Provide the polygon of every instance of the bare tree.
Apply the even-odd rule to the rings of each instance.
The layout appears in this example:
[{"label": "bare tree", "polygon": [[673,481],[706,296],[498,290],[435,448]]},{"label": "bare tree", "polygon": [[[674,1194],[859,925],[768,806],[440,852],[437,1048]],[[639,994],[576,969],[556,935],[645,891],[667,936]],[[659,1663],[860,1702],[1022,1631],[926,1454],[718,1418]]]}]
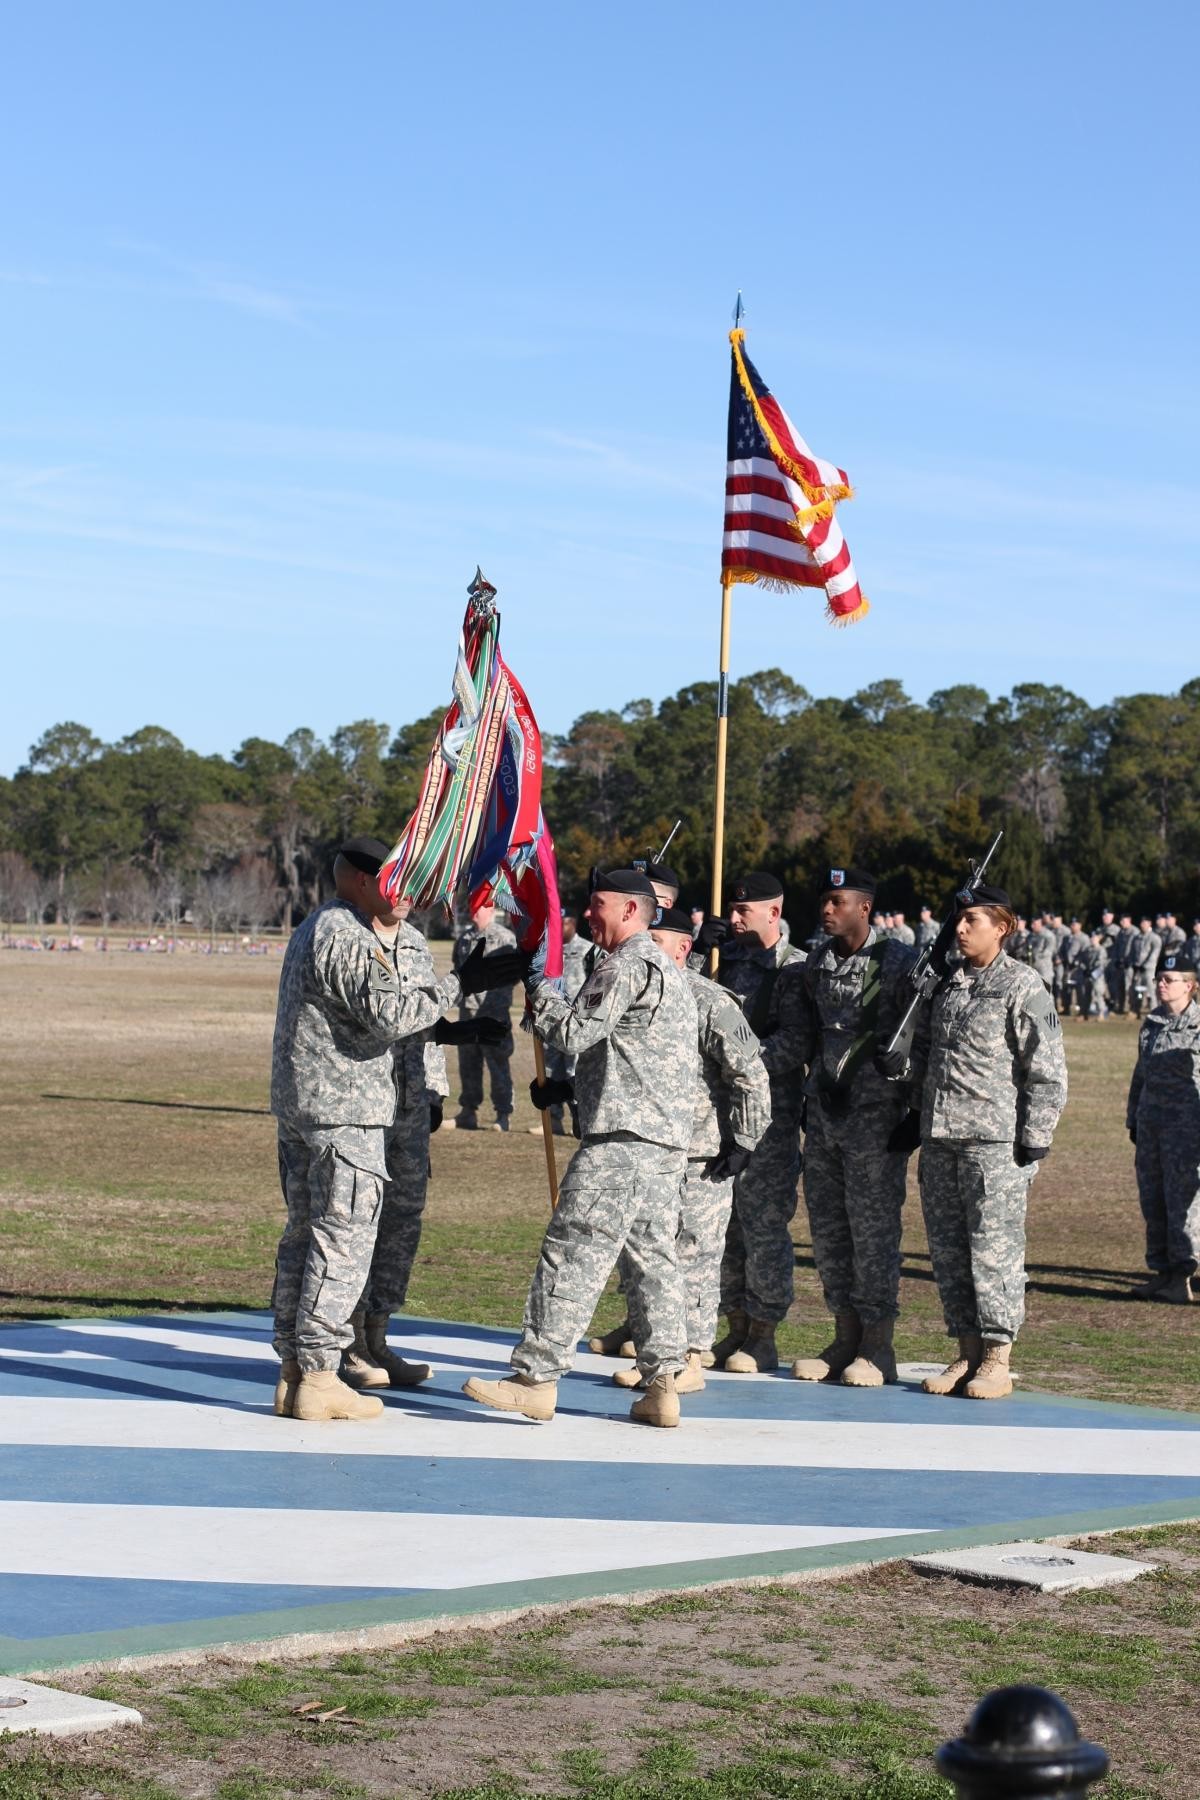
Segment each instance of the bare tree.
[{"label": "bare tree", "polygon": [[18,851],[0,851],[0,919],[11,923],[21,920],[32,924],[31,914],[40,919],[41,909],[41,884],[37,875],[24,857]]}]

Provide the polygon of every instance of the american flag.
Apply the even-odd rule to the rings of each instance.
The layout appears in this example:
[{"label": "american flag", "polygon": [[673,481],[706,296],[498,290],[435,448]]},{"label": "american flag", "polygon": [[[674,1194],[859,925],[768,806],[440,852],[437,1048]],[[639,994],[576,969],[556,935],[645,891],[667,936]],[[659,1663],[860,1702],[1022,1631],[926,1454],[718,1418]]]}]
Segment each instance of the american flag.
[{"label": "american flag", "polygon": [[870,607],[859,586],[851,556],[836,517],[836,502],[853,496],[847,473],[813,454],[745,354],[742,329],[730,333],[732,353],[722,571],[727,580],[824,589],[830,619],[845,625],[863,616]]}]

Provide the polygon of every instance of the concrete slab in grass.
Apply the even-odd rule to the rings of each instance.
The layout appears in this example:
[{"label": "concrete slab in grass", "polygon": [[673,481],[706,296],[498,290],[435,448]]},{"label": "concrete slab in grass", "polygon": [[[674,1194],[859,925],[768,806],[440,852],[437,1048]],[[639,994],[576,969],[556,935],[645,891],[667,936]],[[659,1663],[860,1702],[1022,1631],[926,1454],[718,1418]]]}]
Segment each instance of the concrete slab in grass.
[{"label": "concrete slab in grass", "polygon": [[134,1709],[97,1699],[10,1677],[0,1676],[0,1734],[13,1733],[66,1737],[107,1730],[117,1726],[143,1724],[142,1715]]},{"label": "concrete slab in grass", "polygon": [[1074,1550],[1046,1543],[1020,1542],[920,1555],[908,1559],[911,1566],[923,1573],[948,1575],[963,1580],[988,1585],[1020,1586],[1050,1593],[1064,1593],[1125,1583],[1153,1570],[1154,1565],[1110,1555]]}]

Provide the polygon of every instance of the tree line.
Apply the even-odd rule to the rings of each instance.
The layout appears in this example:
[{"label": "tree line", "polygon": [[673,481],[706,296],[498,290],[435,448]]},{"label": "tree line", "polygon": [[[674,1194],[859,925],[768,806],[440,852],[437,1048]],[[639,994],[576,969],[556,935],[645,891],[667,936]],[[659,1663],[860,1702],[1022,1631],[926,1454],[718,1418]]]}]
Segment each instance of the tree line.
[{"label": "tree line", "polygon": [[[726,869],[770,868],[782,877],[796,925],[812,919],[812,887],[822,867],[856,862],[876,872],[886,904],[910,911],[926,900],[938,911],[996,829],[1006,833],[995,873],[1021,907],[1093,914],[1103,904],[1200,914],[1200,678],[1171,695],[1137,694],[1096,708],[1063,687],[1026,683],[995,699],[981,687],[958,684],[916,703],[895,680],[878,681],[846,699],[816,698],[778,669],[738,680],[730,694]],[[0,778],[0,918],[70,925],[82,919],[256,930],[297,920],[328,894],[330,860],[339,840],[361,832],[392,841],[414,807],[441,708],[395,731],[373,719],[343,725],[326,740],[300,728],[281,743],[250,737],[231,756],[199,755],[158,725],[107,744],[78,722],[58,723],[39,739],[13,778]],[[639,698],[618,711],[588,711],[546,746],[545,810],[556,838],[564,895],[579,900],[592,864],[627,860],[659,845],[678,816],[685,821],[670,854],[689,899],[707,903],[713,802],[716,684],[696,683],[657,703]]]}]

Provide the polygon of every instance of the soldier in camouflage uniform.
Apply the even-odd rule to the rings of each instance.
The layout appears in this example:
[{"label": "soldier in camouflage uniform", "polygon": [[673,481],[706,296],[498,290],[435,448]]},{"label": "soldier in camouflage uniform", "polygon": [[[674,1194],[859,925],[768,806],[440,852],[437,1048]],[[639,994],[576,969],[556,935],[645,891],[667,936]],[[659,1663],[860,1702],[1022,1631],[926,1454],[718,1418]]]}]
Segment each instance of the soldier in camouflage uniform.
[{"label": "soldier in camouflage uniform", "polygon": [[1102,931],[1092,933],[1084,949],[1076,959],[1073,970],[1080,1015],[1084,1020],[1107,1017],[1105,978],[1108,958],[1108,953]]},{"label": "soldier in camouflage uniform", "polygon": [[716,1364],[733,1373],[752,1373],[778,1367],[775,1332],[793,1302],[795,1253],[789,1227],[796,1208],[800,1170],[801,1047],[794,1029],[800,1018],[796,978],[805,961],[804,952],[784,941],[779,930],[784,891],[777,877],[765,871],[753,871],[733,884],[729,920],[708,919],[696,940],[698,948],[720,948],[719,983],[739,998],[746,1016],[760,1042],[771,1085],[771,1122],[748,1165],[737,1177],[721,1272],[721,1310],[728,1319],[728,1331],[710,1352]]},{"label": "soldier in camouflage uniform", "polygon": [[1186,966],[1200,974],[1200,918],[1193,922],[1192,933],[1188,938],[1180,953]]},{"label": "soldier in camouflage uniform", "polygon": [[[1067,1096],[1066,1066],[1058,1014],[1039,977],[1004,954],[1003,943],[1015,920],[1004,890],[980,885],[972,905],[959,913],[955,932],[965,960],[940,986],[932,1002],[928,1064],[924,1073],[919,1178],[929,1249],[949,1334],[958,1338],[959,1354],[944,1372],[924,1382],[926,1392],[988,1399],[1011,1394],[1010,1352],[1024,1317],[1025,1219],[1029,1184],[1046,1153]],[[922,1079],[919,1056],[914,1052],[914,1085]]]},{"label": "soldier in camouflage uniform", "polygon": [[[686,967],[693,940],[687,912],[664,908],[651,932],[652,940],[684,974],[698,1013],[699,1078],[695,1090],[692,1134],[681,1197],[677,1250],[684,1295],[688,1360],[675,1385],[678,1393],[698,1392],[704,1388],[703,1357],[711,1348],[718,1319],[721,1259],[733,1198],[734,1178],[747,1164],[770,1122],[770,1085],[757,1040],[735,998],[716,983]],[[617,1385],[634,1386],[639,1378],[636,1370],[613,1375]]]},{"label": "soldier in camouflage uniform", "polygon": [[[592,947],[590,941],[578,935],[578,920],[573,910],[564,910],[562,916],[563,942],[563,963],[562,990],[565,998],[573,1002],[587,978],[587,956]],[[547,1080],[562,1083],[572,1083],[575,1069],[575,1058],[547,1045],[544,1052]],[[564,1120],[564,1101],[555,1101],[548,1108],[554,1135],[566,1135]],[[528,1128],[531,1135],[542,1136],[542,1126],[537,1124]]]},{"label": "soldier in camouflage uniform", "polygon": [[929,906],[921,906],[918,923],[914,929],[915,946],[919,952],[933,945],[937,938],[940,927]]},{"label": "soldier in camouflage uniform", "polygon": [[402,978],[397,950],[399,915],[381,896],[376,880],[388,848],[377,840],[357,838],[344,845],[334,865],[339,898],[319,908],[292,934],[281,973],[272,1062],[271,1108],[278,1122],[279,1168],[288,1217],[277,1255],[274,1291],[275,1347],[283,1365],[275,1397],[275,1413],[310,1420],[371,1417],[381,1411],[380,1401],[357,1393],[338,1378],[341,1355],[354,1341],[350,1320],[367,1286],[387,1170],[386,1135],[397,1114],[393,1045],[434,1025],[465,991],[478,991],[491,980],[513,980],[521,959],[482,966],[482,958],[441,980]]},{"label": "soldier in camouflage uniform", "polygon": [[1129,952],[1129,980],[1128,989],[1130,1010],[1139,1017],[1148,1011],[1154,1002],[1154,986],[1155,972],[1162,953],[1162,941],[1152,927],[1150,919],[1146,917],[1141,920],[1139,929],[1132,941]]},{"label": "soldier in camouflage uniform", "polygon": [[[513,1108],[511,1062],[514,1048],[511,1027],[512,987],[470,996],[464,1000],[459,1017],[464,1021],[481,1017],[499,1022],[503,1029],[499,1037],[487,1042],[462,1041],[458,1050],[461,1087],[459,1112],[453,1124],[461,1130],[478,1130],[478,1112],[484,1097],[484,1067],[488,1071],[491,1100],[496,1114],[495,1129],[507,1133]],[[458,969],[481,941],[486,953],[516,951],[516,937],[497,915],[497,909],[490,900],[475,907],[469,926],[458,936],[453,953],[453,966]]]},{"label": "soldier in camouflage uniform", "polygon": [[1041,918],[1033,918],[1026,941],[1024,961],[1042,978],[1048,992],[1053,994],[1055,979],[1056,945],[1053,934]]},{"label": "soldier in camouflage uniform", "polygon": [[[430,1378],[429,1365],[411,1362],[387,1348],[388,1317],[403,1307],[419,1243],[430,1172],[430,1136],[442,1123],[443,1105],[449,1089],[443,1043],[476,1043],[478,1033],[498,1038],[505,1028],[497,1021],[478,1016],[460,1023],[440,1020],[432,1032],[414,1034],[396,1045],[393,1053],[397,1104],[395,1118],[384,1137],[387,1173],[368,1285],[350,1321],[355,1340],[342,1359],[341,1380],[356,1388],[410,1387]],[[425,936],[408,921],[411,901],[405,896],[395,907],[401,921],[394,951],[401,983],[432,984],[437,980]]]},{"label": "soldier in camouflage uniform", "polygon": [[1199,1298],[1193,1280],[1200,1265],[1200,1004],[1197,1000],[1197,974],[1180,949],[1163,952],[1156,979],[1157,1006],[1140,1027],[1138,1054],[1127,1103],[1127,1125],[1135,1150],[1135,1170],[1146,1231],[1146,1261],[1153,1277],[1135,1292],[1138,1298],[1185,1305]]},{"label": "soldier in camouflage uniform", "polygon": [[1167,912],[1157,917],[1155,923],[1155,929],[1161,940],[1163,952],[1181,950],[1186,942],[1187,933],[1179,926],[1175,913]]},{"label": "soldier in camouflage uniform", "polygon": [[692,1107],[679,1099],[692,1096],[698,1076],[696,1008],[684,978],[647,934],[659,906],[648,878],[638,870],[598,872],[587,912],[594,942],[605,955],[572,1004],[532,969],[527,979],[535,1028],[543,1039],[576,1056],[575,1090],[582,1140],[566,1172],[526,1303],[522,1339],[512,1354],[513,1377],[495,1382],[472,1378],[463,1388],[468,1398],[544,1421],[554,1414],[558,1379],[571,1368],[577,1341],[620,1254],[626,1251],[627,1295],[646,1392],[633,1406],[632,1418],[656,1426],[678,1425],[679,1407],[673,1377],[684,1365],[686,1344],[676,1247],[680,1192],[692,1130]]},{"label": "soldier in camouflage uniform", "polygon": [[1120,917],[1118,931],[1113,941],[1106,975],[1110,1010],[1123,1015],[1128,1009],[1129,989],[1131,984],[1130,971],[1130,951],[1137,934],[1130,914],[1124,912]]},{"label": "soldier in camouflage uniform", "polygon": [[913,993],[907,978],[918,952],[897,939],[880,940],[868,922],[876,880],[864,871],[849,867],[828,870],[818,899],[826,939],[800,972],[802,1057],[809,1071],[805,1087],[804,1192],[817,1271],[835,1327],[835,1339],[817,1356],[798,1359],[791,1373],[802,1381],[838,1378],[847,1386],[875,1387],[898,1379],[892,1339],[899,1303],[902,1216],[908,1159],[917,1142],[910,1092],[903,1079],[891,1079],[875,1059],[894,1032]]},{"label": "soldier in camouflage uniform", "polygon": [[1058,960],[1060,972],[1060,1003],[1063,1013],[1068,1016],[1076,1009],[1082,1010],[1080,1001],[1082,968],[1082,963],[1091,941],[1082,930],[1082,922],[1077,918],[1072,918],[1067,935],[1059,945]]}]

